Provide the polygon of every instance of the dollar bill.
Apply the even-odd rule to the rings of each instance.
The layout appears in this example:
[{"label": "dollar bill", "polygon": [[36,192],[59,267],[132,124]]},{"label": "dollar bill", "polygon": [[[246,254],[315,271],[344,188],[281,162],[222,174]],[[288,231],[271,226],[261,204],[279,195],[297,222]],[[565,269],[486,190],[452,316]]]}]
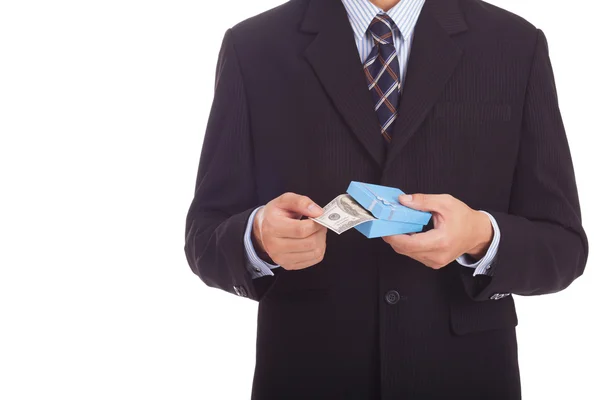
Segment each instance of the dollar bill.
[{"label": "dollar bill", "polygon": [[359,204],[348,194],[343,194],[338,196],[325,206],[323,214],[319,217],[310,219],[330,229],[338,234],[340,234],[360,224],[375,219],[372,215]]}]

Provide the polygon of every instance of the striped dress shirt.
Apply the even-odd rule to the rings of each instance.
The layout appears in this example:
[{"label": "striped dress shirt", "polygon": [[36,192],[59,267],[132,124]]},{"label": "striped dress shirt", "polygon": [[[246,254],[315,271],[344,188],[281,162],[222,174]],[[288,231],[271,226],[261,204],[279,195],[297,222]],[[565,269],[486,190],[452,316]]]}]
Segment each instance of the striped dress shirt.
[{"label": "striped dress shirt", "polygon": [[[403,0],[386,12],[399,29],[394,31],[393,40],[398,55],[400,76],[400,88],[402,92],[411,47],[414,30],[416,24],[425,0]],[[341,0],[346,10],[350,24],[354,33],[354,38],[362,64],[365,62],[374,45],[373,37],[367,29],[376,15],[385,12],[368,0]],[[481,211],[488,215],[494,231],[493,239],[485,256],[477,262],[472,262],[467,255],[460,256],[456,261],[463,266],[474,269],[474,275],[492,275],[491,265],[497,254],[500,237],[500,232],[497,222],[488,212]],[[245,231],[244,240],[246,252],[248,270],[253,278],[258,278],[264,276],[273,275],[272,269],[280,267],[263,261],[257,254],[252,243],[251,236],[254,217],[261,206],[251,214]]]}]

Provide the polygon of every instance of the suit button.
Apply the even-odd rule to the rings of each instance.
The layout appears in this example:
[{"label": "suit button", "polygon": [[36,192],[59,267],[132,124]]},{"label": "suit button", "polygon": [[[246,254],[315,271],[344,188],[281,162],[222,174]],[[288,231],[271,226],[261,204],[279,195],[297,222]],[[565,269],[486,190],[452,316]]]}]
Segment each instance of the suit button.
[{"label": "suit button", "polygon": [[397,303],[400,299],[400,295],[397,291],[393,290],[391,290],[387,292],[385,296],[385,300],[388,304],[393,305]]}]

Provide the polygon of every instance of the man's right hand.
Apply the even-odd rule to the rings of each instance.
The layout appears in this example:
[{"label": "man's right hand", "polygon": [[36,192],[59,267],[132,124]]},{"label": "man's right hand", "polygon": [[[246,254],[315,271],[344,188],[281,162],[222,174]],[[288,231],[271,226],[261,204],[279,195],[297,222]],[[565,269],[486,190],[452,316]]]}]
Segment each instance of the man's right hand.
[{"label": "man's right hand", "polygon": [[309,219],[300,220],[302,216],[315,218],[321,215],[323,210],[308,197],[292,193],[286,193],[271,201],[256,213],[253,223],[252,234],[258,252],[266,253],[274,262],[287,270],[297,270],[307,268],[321,262],[325,254],[327,228]]}]

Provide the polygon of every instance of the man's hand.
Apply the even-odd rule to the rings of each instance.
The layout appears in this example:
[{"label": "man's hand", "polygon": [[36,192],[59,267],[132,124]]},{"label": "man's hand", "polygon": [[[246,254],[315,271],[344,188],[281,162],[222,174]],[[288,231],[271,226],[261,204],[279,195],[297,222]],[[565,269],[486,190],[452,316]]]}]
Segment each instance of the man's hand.
[{"label": "man's hand", "polygon": [[463,254],[467,254],[478,260],[484,256],[493,238],[493,230],[489,218],[486,214],[472,209],[459,200],[447,194],[438,195],[414,194],[400,196],[399,200],[401,204],[414,209],[431,212],[434,224],[434,229],[424,233],[388,236],[383,238],[397,253],[405,255],[418,261],[433,269],[441,269]]},{"label": "man's hand", "polygon": [[309,219],[299,220],[303,216],[315,218],[321,215],[323,210],[308,197],[292,193],[286,193],[273,200],[257,212],[254,220],[252,234],[255,243],[258,247],[256,251],[265,253],[277,264],[287,270],[295,270],[307,268],[322,261],[325,253],[327,228]]}]

